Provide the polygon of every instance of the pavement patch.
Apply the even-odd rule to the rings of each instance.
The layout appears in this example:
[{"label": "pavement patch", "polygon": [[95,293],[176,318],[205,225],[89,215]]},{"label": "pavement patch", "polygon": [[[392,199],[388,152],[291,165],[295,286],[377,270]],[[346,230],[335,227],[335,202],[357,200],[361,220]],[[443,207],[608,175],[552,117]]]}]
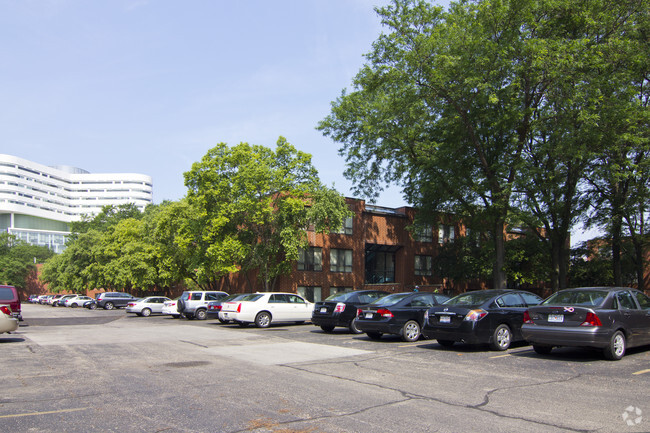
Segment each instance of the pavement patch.
[{"label": "pavement patch", "polygon": [[369,354],[374,352],[363,350],[346,348],[334,346],[319,344],[299,342],[277,342],[268,344],[251,344],[236,346],[225,346],[217,348],[210,348],[209,351],[213,351],[215,355],[242,360],[257,364],[268,365],[276,365],[307,362]]}]

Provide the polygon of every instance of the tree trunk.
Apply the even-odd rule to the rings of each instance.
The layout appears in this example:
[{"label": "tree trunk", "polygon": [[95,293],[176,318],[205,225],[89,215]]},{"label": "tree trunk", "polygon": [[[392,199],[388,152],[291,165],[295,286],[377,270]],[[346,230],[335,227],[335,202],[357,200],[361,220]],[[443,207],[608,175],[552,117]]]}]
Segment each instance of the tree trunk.
[{"label": "tree trunk", "polygon": [[507,279],[505,269],[505,222],[500,218],[496,220],[494,237],[495,245],[495,259],[493,267],[493,284],[495,289],[503,289],[507,288]]},{"label": "tree trunk", "polygon": [[621,255],[621,238],[622,220],[621,216],[617,214],[615,209],[613,217],[611,230],[612,240],[612,261],[614,282],[615,286],[622,286]]}]

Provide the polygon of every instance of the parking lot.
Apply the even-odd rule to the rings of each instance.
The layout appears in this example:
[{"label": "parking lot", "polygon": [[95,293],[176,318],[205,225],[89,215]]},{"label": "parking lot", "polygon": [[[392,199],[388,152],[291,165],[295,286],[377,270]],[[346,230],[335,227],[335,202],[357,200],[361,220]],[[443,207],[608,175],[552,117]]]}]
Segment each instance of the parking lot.
[{"label": "parking lot", "polygon": [[178,320],[165,316],[137,317],[121,311],[87,310],[23,304],[24,321],[16,333],[0,335],[1,392],[0,397],[0,427],[6,432],[306,432],[525,432],[650,432],[650,348],[631,349],[620,362],[604,361],[600,353],[573,349],[555,349],[550,356],[537,356],[529,346],[517,345],[505,352],[493,352],[484,347],[458,345],[446,350],[433,341],[406,343],[395,337],[375,341],[339,328],[329,335],[312,325],[273,326],[265,330],[221,324],[217,321]]}]

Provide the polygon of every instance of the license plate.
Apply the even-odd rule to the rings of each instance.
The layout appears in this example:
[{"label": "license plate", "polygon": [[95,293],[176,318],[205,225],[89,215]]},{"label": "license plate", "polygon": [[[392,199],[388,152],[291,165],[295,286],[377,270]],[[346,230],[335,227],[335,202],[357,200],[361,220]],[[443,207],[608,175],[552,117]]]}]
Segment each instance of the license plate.
[{"label": "license plate", "polygon": [[450,323],[451,321],[451,316],[440,316],[440,323]]},{"label": "license plate", "polygon": [[373,313],[366,313],[365,316],[366,319],[372,319],[373,317]]},{"label": "license plate", "polygon": [[320,311],[321,313],[325,313],[327,312],[327,308],[325,307],[321,308]]},{"label": "license plate", "polygon": [[549,314],[548,318],[548,322],[561,323],[562,323],[564,319],[564,315],[550,314]]}]

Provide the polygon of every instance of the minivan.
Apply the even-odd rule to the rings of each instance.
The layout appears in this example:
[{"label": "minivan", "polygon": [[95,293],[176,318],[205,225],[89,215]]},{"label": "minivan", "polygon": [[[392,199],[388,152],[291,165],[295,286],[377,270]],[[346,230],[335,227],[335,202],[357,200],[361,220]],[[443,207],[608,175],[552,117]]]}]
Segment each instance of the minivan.
[{"label": "minivan", "polygon": [[15,287],[13,286],[0,285],[0,305],[8,305],[12,312],[12,316],[16,318],[21,321],[23,320],[21,312],[21,303],[20,298],[17,291]]}]

